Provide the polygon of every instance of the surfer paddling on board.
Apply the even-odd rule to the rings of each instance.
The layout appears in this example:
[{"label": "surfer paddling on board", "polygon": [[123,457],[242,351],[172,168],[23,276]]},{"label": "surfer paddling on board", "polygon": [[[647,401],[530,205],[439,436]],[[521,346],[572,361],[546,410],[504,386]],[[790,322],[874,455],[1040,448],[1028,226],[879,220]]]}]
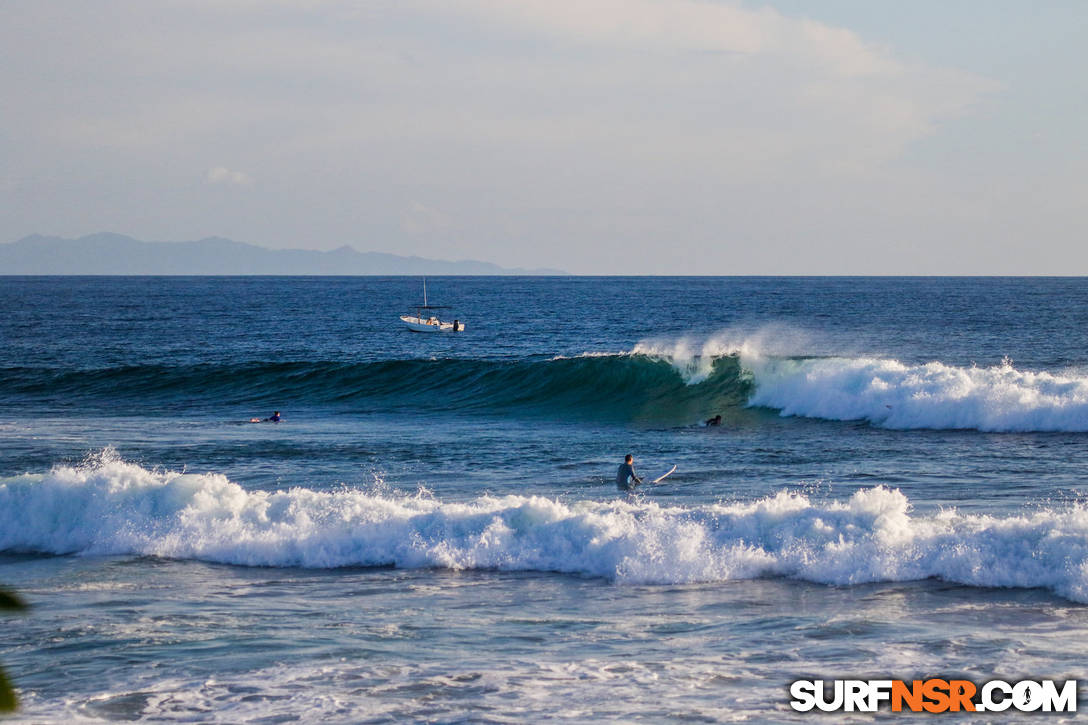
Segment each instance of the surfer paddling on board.
[{"label": "surfer paddling on board", "polygon": [[643,483],[642,479],[636,475],[633,465],[633,455],[627,454],[624,461],[618,468],[616,481],[619,491],[632,491],[637,484]]},{"label": "surfer paddling on board", "polygon": [[280,422],[281,418],[280,412],[277,409],[270,417],[262,419],[258,418],[251,418],[250,421],[254,423],[261,422],[272,422],[276,423]]}]

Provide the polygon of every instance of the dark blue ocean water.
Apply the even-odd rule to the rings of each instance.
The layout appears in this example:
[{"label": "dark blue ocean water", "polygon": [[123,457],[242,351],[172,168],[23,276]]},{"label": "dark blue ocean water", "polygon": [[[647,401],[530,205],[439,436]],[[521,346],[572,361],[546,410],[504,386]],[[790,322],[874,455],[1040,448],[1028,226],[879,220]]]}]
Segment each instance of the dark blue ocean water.
[{"label": "dark blue ocean water", "polygon": [[[1088,643],[1088,514],[1084,473],[1088,452],[1088,281],[1080,279],[828,278],[432,278],[428,298],[468,325],[464,334],[413,335],[396,319],[421,298],[420,280],[407,278],[0,278],[0,581],[21,590],[35,608],[7,625],[0,656],[20,688],[27,721],[140,719],[254,721],[778,720],[791,718],[785,684],[800,676],[966,676],[975,680],[1079,676]],[[629,451],[643,475],[678,470],[661,484],[625,496],[614,487],[615,467]],[[252,424],[277,409],[283,422]]]}]

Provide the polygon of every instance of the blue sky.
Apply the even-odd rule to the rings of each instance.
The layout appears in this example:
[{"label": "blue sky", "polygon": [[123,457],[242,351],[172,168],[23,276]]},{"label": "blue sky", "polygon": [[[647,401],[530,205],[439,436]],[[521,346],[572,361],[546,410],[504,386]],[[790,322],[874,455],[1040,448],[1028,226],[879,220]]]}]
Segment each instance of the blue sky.
[{"label": "blue sky", "polygon": [[103,0],[93,3],[59,0],[49,3],[11,2],[0,6],[0,242],[35,232],[70,236],[109,230],[156,241],[219,235],[272,247],[331,248],[338,246],[449,259],[477,258],[509,266],[554,266],[580,273],[719,274],[1083,274],[1088,272],[1085,202],[1088,197],[1088,57],[1080,36],[1088,25],[1088,5],[1078,2],[712,2],[705,0],[520,0],[410,0],[349,3],[313,0]]}]

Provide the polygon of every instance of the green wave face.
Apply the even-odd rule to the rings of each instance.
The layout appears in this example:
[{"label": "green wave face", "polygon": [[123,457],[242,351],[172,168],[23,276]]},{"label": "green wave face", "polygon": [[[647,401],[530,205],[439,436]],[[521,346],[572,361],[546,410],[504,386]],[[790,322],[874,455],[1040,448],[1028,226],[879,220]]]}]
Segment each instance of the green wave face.
[{"label": "green wave face", "polygon": [[583,357],[510,361],[449,359],[351,363],[318,361],[277,363],[257,362],[222,365],[164,366],[134,366],[83,371],[18,368],[0,371],[0,401],[100,408],[128,404],[143,407],[186,405],[332,406],[371,411],[392,411],[497,413],[537,417],[687,424],[730,408],[745,405],[752,391],[751,377],[743,373],[736,357],[713,359],[709,375],[692,377],[666,360],[642,355],[619,354]]}]

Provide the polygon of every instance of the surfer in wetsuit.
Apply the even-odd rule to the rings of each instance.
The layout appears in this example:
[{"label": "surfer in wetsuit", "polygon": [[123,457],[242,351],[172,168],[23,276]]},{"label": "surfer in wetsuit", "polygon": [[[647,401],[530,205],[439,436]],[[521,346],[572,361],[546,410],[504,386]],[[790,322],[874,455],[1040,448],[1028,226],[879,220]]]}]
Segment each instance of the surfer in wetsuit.
[{"label": "surfer in wetsuit", "polygon": [[278,411],[274,411],[273,415],[263,420],[266,422],[274,422],[278,423],[281,419],[280,412]]},{"label": "surfer in wetsuit", "polygon": [[644,482],[636,474],[633,465],[633,456],[630,454],[626,454],[624,463],[620,464],[618,469],[616,481],[618,489],[622,491],[630,491],[634,490],[635,486]]},{"label": "surfer in wetsuit", "polygon": [[722,416],[719,414],[714,417],[707,420],[705,424],[708,426],[720,426],[722,421]]}]

